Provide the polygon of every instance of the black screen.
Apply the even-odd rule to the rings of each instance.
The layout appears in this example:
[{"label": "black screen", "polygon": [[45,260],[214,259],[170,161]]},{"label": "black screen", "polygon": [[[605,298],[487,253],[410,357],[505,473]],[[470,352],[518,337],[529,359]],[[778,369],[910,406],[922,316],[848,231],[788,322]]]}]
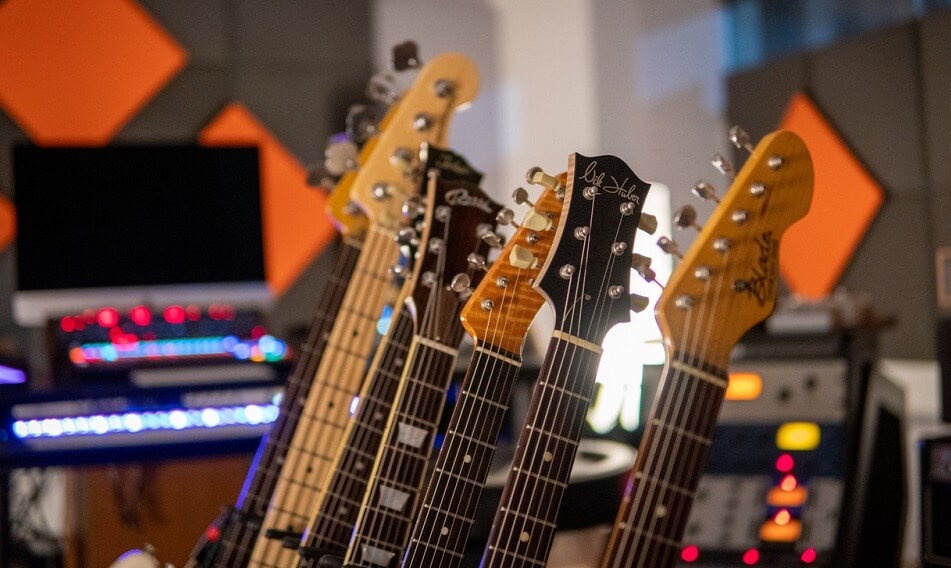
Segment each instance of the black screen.
[{"label": "black screen", "polygon": [[77,288],[264,281],[264,270],[257,148],[209,148],[192,145],[150,145],[95,148],[46,148],[19,146],[13,152],[15,202],[17,210],[17,261],[19,290],[52,290]]}]

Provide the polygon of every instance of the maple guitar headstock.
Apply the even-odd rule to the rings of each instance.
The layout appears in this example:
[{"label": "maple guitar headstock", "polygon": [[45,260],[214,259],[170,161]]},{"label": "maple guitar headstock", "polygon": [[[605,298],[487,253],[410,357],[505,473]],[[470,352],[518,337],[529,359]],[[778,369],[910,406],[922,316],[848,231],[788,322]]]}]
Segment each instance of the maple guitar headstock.
[{"label": "maple guitar headstock", "polygon": [[[411,280],[414,285],[407,302],[419,334],[437,341],[443,340],[443,331],[458,314],[459,292],[479,282],[490,245],[483,236],[494,233],[495,218],[502,207],[488,197],[477,184],[481,174],[472,169],[463,159],[454,153],[424,144],[420,150],[421,162],[426,163],[427,197],[424,204],[412,197],[404,202],[404,211],[409,212],[425,207],[425,223],[419,227],[420,237],[416,239],[416,229],[402,228],[396,237],[402,241],[418,241],[419,246]],[[459,289],[458,281],[464,281],[464,285]],[[422,312],[427,316],[420,318]]]},{"label": "maple guitar headstock", "polygon": [[[650,185],[639,179],[621,159],[610,155],[588,157],[575,153],[570,156],[561,222],[557,227],[553,249],[544,262],[536,288],[544,294],[554,310],[556,328],[600,346],[607,331],[615,324],[629,320],[631,308],[643,308],[642,298],[630,294],[631,253],[635,230],[641,227],[652,233],[657,221],[647,214],[642,216],[642,207]],[[546,175],[536,171],[536,177]]]},{"label": "maple guitar headstock", "polygon": [[426,142],[445,146],[449,122],[454,110],[473,101],[479,86],[478,72],[471,60],[461,54],[445,53],[434,58],[420,69],[414,82],[397,104],[387,114],[380,134],[366,142],[357,159],[357,170],[346,172],[327,200],[328,213],[347,231],[366,223],[354,215],[356,205],[369,219],[369,223],[395,230],[405,224],[401,209],[404,198],[417,194],[420,182],[416,157],[421,143]]},{"label": "maple guitar headstock", "polygon": [[776,300],[779,265],[778,256],[780,239],[786,228],[805,215],[810,206],[813,187],[813,167],[807,148],[799,136],[787,131],[779,131],[764,137],[755,148],[745,143],[752,152],[725,195],[670,278],[656,308],[657,319],[669,353],[686,353],[725,369],[731,349],[747,331],[770,315]]},{"label": "maple guitar headstock", "polygon": [[[541,264],[549,254],[561,216],[563,196],[554,187],[545,189],[535,203],[528,202],[524,188],[515,190],[516,201],[529,203],[531,208],[526,214],[519,227],[500,253],[498,259],[487,270],[485,275],[462,310],[460,316],[467,333],[479,342],[492,345],[516,354],[520,353],[531,323],[544,302],[544,298],[532,287],[538,276]],[[557,176],[558,187],[564,187],[566,175]]]}]

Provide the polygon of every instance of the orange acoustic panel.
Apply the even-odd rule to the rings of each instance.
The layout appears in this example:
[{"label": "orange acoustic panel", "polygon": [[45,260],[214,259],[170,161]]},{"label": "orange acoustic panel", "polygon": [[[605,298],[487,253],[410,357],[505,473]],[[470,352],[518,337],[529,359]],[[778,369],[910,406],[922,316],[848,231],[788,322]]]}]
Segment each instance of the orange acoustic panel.
[{"label": "orange acoustic panel", "polygon": [[325,193],[309,186],[306,181],[307,172],[289,151],[240,103],[230,103],[201,133],[199,139],[202,144],[213,146],[244,145],[257,146],[259,150],[261,185],[261,199],[266,278],[272,293],[281,294],[289,287],[304,269],[334,236],[335,231],[324,211]]},{"label": "orange acoustic panel", "polygon": [[2,196],[0,196],[0,253],[12,242],[15,237],[16,231],[16,218],[14,205]]},{"label": "orange acoustic panel", "polygon": [[185,64],[188,54],[140,5],[130,0],[7,0],[0,3],[0,106],[40,145],[105,145]]},{"label": "orange acoustic panel", "polygon": [[790,227],[781,243],[780,268],[782,276],[793,293],[806,300],[818,300],[827,296],[833,291],[884,199],[883,190],[850,150],[809,98],[804,93],[797,93],[792,99],[779,127],[794,132],[803,139],[810,153],[814,167],[814,193],[810,211],[805,217]]}]

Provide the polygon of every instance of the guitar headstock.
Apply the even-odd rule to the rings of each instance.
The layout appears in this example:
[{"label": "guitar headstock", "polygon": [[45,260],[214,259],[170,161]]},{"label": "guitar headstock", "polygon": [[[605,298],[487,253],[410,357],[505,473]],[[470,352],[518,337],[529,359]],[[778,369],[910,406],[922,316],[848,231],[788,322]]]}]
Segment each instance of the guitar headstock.
[{"label": "guitar headstock", "polygon": [[749,329],[769,316],[775,305],[779,269],[778,256],[780,239],[786,228],[805,215],[810,206],[813,186],[813,167],[807,148],[799,137],[789,131],[778,131],[762,139],[735,178],[731,186],[670,278],[656,308],[656,316],[669,352],[686,352],[711,364],[726,368],[732,348]]},{"label": "guitar headstock", "polygon": [[413,84],[388,114],[382,132],[375,138],[368,141],[361,152],[357,171],[347,173],[338,185],[344,184],[349,176],[353,177],[347,199],[330,199],[331,205],[338,214],[352,200],[369,218],[369,222],[394,230],[404,224],[401,209],[404,198],[417,194],[420,181],[416,158],[421,142],[445,145],[450,118],[456,109],[472,101],[478,90],[478,71],[470,60],[461,54],[446,53],[438,56],[421,68]]},{"label": "guitar headstock", "polygon": [[542,267],[537,287],[546,297],[554,310],[556,328],[595,344],[600,344],[608,330],[618,323],[630,320],[633,296],[629,292],[630,284],[631,252],[636,229],[652,217],[646,215],[642,218],[642,207],[650,185],[639,179],[621,159],[610,155],[588,157],[575,153],[570,156],[562,216],[554,238],[554,247]]},{"label": "guitar headstock", "polygon": [[[527,213],[516,231],[487,272],[462,310],[460,316],[467,332],[479,342],[493,345],[512,353],[520,353],[531,323],[544,302],[544,298],[532,287],[538,276],[541,264],[549,254],[561,216],[562,200],[554,187],[545,190]],[[558,185],[564,186],[566,177],[563,173],[558,179]]]},{"label": "guitar headstock", "polygon": [[[436,341],[445,340],[444,332],[456,318],[462,301],[459,292],[465,292],[469,285],[479,283],[490,246],[482,236],[494,232],[495,218],[502,207],[488,197],[474,181],[482,176],[453,153],[424,145],[421,153],[424,161],[438,167],[427,167],[427,192],[425,222],[422,228],[412,279],[412,290],[406,298],[410,313],[415,321],[417,333]],[[407,204],[407,210],[415,207],[410,200]],[[457,286],[459,281],[465,282],[462,287]]]}]

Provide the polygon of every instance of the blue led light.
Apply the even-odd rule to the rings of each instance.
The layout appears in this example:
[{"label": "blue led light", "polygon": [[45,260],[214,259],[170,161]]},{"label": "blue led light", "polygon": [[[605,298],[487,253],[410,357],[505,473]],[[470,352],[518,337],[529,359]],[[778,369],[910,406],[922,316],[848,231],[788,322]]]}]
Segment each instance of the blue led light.
[{"label": "blue led light", "polygon": [[13,433],[19,438],[25,438],[29,436],[29,430],[26,422],[18,420],[13,423]]},{"label": "blue led light", "polygon": [[94,433],[99,434],[105,434],[109,429],[108,421],[106,417],[99,415],[93,416],[89,419],[90,428]]},{"label": "blue led light", "polygon": [[264,416],[263,407],[256,405],[248,405],[245,409],[245,414],[247,418],[249,424],[254,425],[261,424],[264,420]]},{"label": "blue led light", "polygon": [[140,414],[138,413],[128,413],[123,416],[123,424],[126,430],[131,433],[137,432],[143,429],[144,423]]},{"label": "blue led light", "polygon": [[385,335],[392,321],[393,309],[391,305],[384,305],[381,315],[377,323],[377,332],[381,335]]},{"label": "blue led light", "polygon": [[181,410],[175,410],[169,413],[169,421],[172,429],[179,430],[188,427],[189,423],[187,413]]},{"label": "blue led light", "polygon": [[221,422],[220,416],[218,411],[210,408],[206,408],[201,411],[201,419],[204,426],[211,428],[218,426]]}]

